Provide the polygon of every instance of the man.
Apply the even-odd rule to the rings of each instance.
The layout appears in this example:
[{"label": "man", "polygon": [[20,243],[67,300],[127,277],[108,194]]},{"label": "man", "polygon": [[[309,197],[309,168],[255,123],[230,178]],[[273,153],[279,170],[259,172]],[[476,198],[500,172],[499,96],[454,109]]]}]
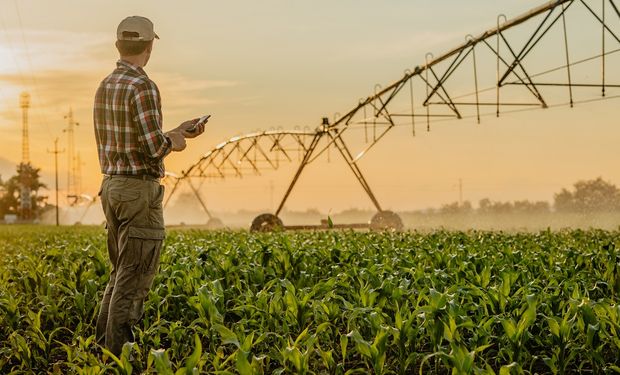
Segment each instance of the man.
[{"label": "man", "polygon": [[96,327],[97,340],[114,354],[119,355],[125,342],[133,341],[132,327],[143,315],[143,302],[151,286],[159,265],[160,252],[165,234],[162,205],[164,190],[158,180],[164,176],[163,159],[173,151],[182,151],[186,146],[185,138],[193,138],[204,132],[204,124],[196,124],[197,119],[186,121],[172,131],[163,133],[160,92],[154,82],[150,80],[143,68],[148,62],[152,51],[154,39],[159,39],[153,28],[152,22],[144,17],[133,16],[125,19],[118,25],[116,46],[121,56],[116,69],[101,82],[96,94],[94,104],[94,125],[101,170],[104,175],[100,193],[108,231],[107,246],[112,267],[109,280],[101,305]]}]

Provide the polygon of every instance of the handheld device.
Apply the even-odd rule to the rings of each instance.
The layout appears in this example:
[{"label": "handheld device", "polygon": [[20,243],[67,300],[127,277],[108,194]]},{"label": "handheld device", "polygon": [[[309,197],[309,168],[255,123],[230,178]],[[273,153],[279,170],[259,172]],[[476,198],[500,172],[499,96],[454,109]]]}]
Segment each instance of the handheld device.
[{"label": "handheld device", "polygon": [[188,130],[186,131],[190,133],[197,131],[196,130],[198,125],[206,123],[211,116],[212,115],[207,115],[200,117],[198,121],[195,123],[193,127]]}]

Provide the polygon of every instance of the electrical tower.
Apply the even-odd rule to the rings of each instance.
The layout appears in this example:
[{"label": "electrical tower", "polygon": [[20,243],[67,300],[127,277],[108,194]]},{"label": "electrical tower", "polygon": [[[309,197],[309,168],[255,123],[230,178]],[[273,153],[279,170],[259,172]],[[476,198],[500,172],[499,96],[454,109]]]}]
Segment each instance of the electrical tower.
[{"label": "electrical tower", "polygon": [[82,195],[82,179],[81,168],[84,164],[81,159],[80,153],[78,150],[77,155],[75,161],[75,165],[76,167],[74,176],[75,186],[76,187],[78,196]]},{"label": "electrical tower", "polygon": [[20,168],[21,172],[20,181],[20,217],[27,220],[31,218],[32,209],[31,194],[31,190],[27,183],[28,178],[27,173],[29,162],[29,146],[28,123],[28,110],[30,106],[30,96],[27,92],[23,92],[20,96],[20,106],[22,110],[22,159]]},{"label": "electrical tower", "polygon": [[76,178],[77,172],[77,163],[75,153],[74,132],[75,126],[79,126],[79,123],[75,122],[72,109],[71,107],[69,111],[64,117],[67,121],[67,128],[62,131],[67,133],[68,141],[68,155],[67,178],[67,198],[71,200],[72,204],[76,204],[80,193],[78,189]]}]

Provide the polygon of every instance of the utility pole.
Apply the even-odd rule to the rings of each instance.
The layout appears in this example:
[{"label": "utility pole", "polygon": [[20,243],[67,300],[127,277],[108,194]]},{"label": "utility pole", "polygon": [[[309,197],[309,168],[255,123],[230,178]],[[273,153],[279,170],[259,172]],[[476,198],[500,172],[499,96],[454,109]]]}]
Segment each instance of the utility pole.
[{"label": "utility pole", "polygon": [[75,126],[79,126],[79,123],[75,122],[72,109],[71,107],[68,114],[63,117],[67,120],[67,128],[62,131],[67,133],[68,141],[68,162],[67,191],[67,198],[74,199],[76,203],[77,201],[79,193],[76,190],[76,183],[75,179],[76,173],[75,147],[74,140],[74,130]]},{"label": "utility pole", "polygon": [[54,142],[54,150],[52,151],[48,150],[48,153],[50,153],[54,154],[55,160],[55,180],[56,202],[56,226],[59,226],[59,196],[58,173],[58,154],[65,152],[63,151],[65,150],[60,151],[59,149],[58,151],[58,138],[56,138]]},{"label": "utility pole", "polygon": [[463,185],[462,178],[459,178],[459,206],[462,207],[463,203]]}]

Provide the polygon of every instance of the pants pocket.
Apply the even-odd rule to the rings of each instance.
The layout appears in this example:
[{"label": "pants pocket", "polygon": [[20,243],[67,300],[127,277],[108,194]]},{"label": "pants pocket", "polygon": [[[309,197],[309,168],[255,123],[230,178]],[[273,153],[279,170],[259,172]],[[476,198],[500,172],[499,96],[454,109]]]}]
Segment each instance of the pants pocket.
[{"label": "pants pocket", "polygon": [[134,253],[137,258],[133,264],[141,273],[146,274],[155,273],[159,265],[159,261],[162,245],[165,238],[165,230],[157,228],[128,227],[129,247],[133,247]]},{"label": "pants pocket", "polygon": [[129,247],[133,247],[137,258],[132,266],[136,277],[134,287],[135,289],[132,295],[129,314],[129,320],[133,324],[139,320],[144,311],[143,303],[151,287],[159,265],[160,258],[163,241],[165,237],[165,231],[161,229],[134,227],[130,227],[128,235],[129,239]]}]

